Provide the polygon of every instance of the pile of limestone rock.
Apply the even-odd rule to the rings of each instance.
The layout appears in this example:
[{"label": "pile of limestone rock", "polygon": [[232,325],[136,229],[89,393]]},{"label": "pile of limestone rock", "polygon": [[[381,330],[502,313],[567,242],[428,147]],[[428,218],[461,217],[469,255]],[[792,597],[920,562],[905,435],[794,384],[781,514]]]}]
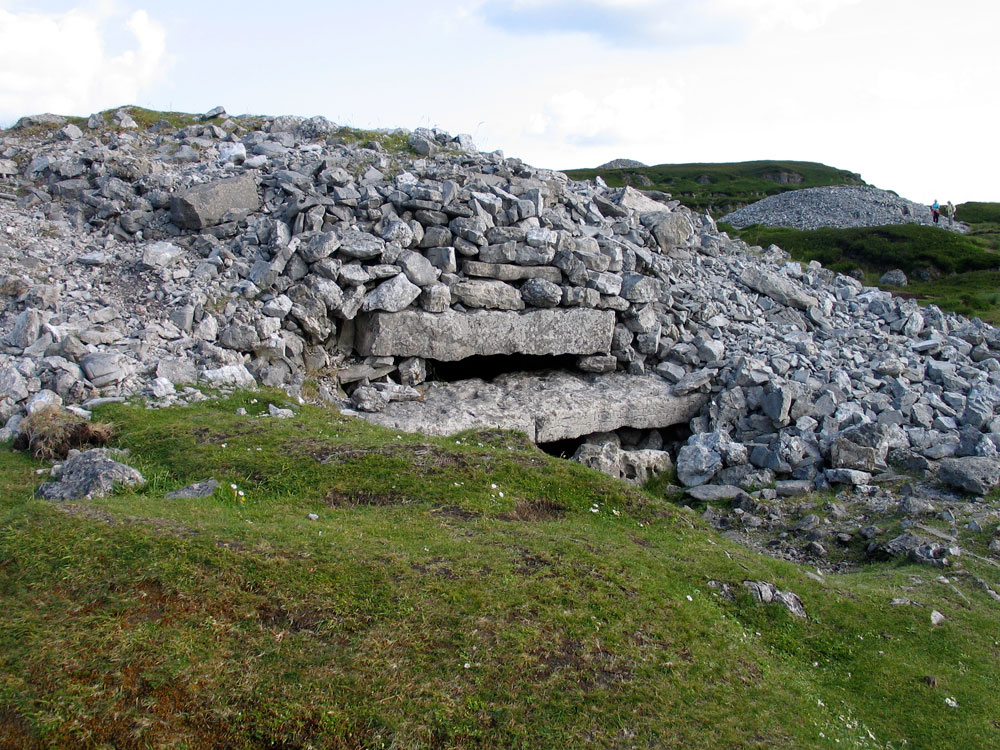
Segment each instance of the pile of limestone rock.
[{"label": "pile of limestone rock", "polygon": [[[473,148],[469,137],[424,130],[358,135],[321,118],[231,118],[220,109],[179,130],[165,121],[141,130],[126,110],[79,127],[48,118],[28,118],[0,136],[0,285],[3,293],[0,410],[10,436],[25,413],[46,403],[63,403],[84,410],[100,399],[143,395],[160,405],[201,397],[201,387],[283,386],[296,394],[307,377],[318,381],[322,397],[376,423],[441,435],[476,426],[519,429],[537,443],[571,444],[578,460],[634,482],[673,467],[686,487],[709,484],[801,492],[830,485],[865,486],[891,466],[939,476],[967,492],[983,494],[1000,482],[1000,336],[991,326],[904,300],[813,264],[803,269],[777,248],[753,248],[718,231],[710,218],[627,188],[569,181],[565,175]],[[437,371],[481,373],[486,361],[496,376],[435,378]]]},{"label": "pile of limestone rock", "polygon": [[967,226],[946,216],[934,223],[930,205],[919,204],[901,197],[896,193],[869,186],[828,186],[789,191],[770,196],[726,215],[720,220],[740,229],[755,224],[773,227],[789,227],[805,231],[826,227],[847,228],[910,224],[921,224],[966,233]]}]

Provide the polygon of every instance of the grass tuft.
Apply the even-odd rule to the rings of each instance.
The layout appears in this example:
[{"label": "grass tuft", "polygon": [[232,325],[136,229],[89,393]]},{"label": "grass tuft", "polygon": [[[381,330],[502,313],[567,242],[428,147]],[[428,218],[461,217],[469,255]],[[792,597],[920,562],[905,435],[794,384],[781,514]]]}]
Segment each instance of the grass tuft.
[{"label": "grass tuft", "polygon": [[107,445],[115,433],[111,424],[90,422],[61,407],[54,405],[48,405],[33,412],[21,422],[19,434],[14,443],[14,450],[29,450],[36,458],[48,460],[65,458],[70,450]]}]

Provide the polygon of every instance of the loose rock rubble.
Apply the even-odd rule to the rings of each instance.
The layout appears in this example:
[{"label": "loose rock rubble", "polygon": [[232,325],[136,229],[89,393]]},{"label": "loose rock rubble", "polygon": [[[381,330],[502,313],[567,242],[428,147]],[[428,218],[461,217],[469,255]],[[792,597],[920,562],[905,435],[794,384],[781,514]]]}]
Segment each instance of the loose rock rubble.
[{"label": "loose rock rubble", "polygon": [[[125,110],[108,126],[100,116],[70,133],[60,120],[23,122],[0,137],[1,176],[14,200],[0,201],[0,288],[5,306],[0,321],[0,413],[11,436],[32,398],[49,391],[70,406],[142,394],[158,405],[203,398],[198,387],[280,386],[298,394],[306,377],[317,380],[321,397],[374,422],[440,434],[470,427],[522,428],[536,442],[575,440],[576,459],[634,483],[673,467],[686,487],[718,486],[749,526],[778,525],[757,504],[818,489],[860,493],[894,469],[944,483],[983,496],[1000,482],[1000,335],[991,326],[896,297],[813,264],[803,268],[775,246],[764,250],[727,237],[712,221],[661,195],[572,181],[560,173],[475,149],[469,138],[425,129],[359,136],[320,117],[233,118],[219,110],[180,130],[163,121],[143,131]],[[434,382],[443,364],[495,357],[534,356],[559,372],[504,372],[503,377]],[[837,214],[845,195],[872,195],[871,188],[825,188],[776,196],[828,196],[814,211]]]},{"label": "loose rock rubble", "polygon": [[830,186],[804,189],[786,192],[771,196],[727,214],[720,220],[738,228],[756,224],[775,227],[788,227],[803,230],[831,227],[848,228],[893,225],[915,223],[961,232],[967,231],[967,226],[959,222],[950,221],[946,216],[934,225],[930,207],[901,198],[895,193],[868,186]]}]

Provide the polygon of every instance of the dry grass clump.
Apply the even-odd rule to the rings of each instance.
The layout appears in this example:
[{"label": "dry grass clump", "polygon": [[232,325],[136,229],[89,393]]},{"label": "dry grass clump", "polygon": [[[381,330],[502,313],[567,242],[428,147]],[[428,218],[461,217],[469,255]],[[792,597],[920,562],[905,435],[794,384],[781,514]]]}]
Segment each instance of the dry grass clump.
[{"label": "dry grass clump", "polygon": [[35,411],[21,422],[19,435],[15,441],[14,448],[20,450],[29,450],[39,459],[64,459],[70,450],[91,446],[105,445],[114,434],[113,426],[106,423],[91,423],[63,408],[51,404]]}]

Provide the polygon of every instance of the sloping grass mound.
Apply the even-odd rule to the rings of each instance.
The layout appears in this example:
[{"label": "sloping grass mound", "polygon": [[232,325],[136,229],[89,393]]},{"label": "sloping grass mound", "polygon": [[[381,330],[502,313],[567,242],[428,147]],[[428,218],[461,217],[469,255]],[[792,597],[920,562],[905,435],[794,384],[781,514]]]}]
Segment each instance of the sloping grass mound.
[{"label": "sloping grass mound", "polygon": [[565,171],[573,180],[583,180],[601,176],[610,187],[630,185],[640,189],[653,189],[667,192],[691,209],[711,212],[713,216],[720,216],[771,195],[790,190],[835,185],[865,185],[864,181],[856,174],[817,163],[793,161],[751,161],[753,162],[666,164],[647,167],[610,169],[571,169]]},{"label": "sloping grass mound", "polygon": [[789,252],[794,259],[805,262],[816,259],[829,269],[845,273],[857,267],[877,273],[898,267],[909,274],[919,270],[929,270],[933,274],[947,274],[996,269],[1000,264],[1000,256],[986,249],[980,244],[959,234],[938,228],[910,224],[867,228],[799,230],[788,228],[772,228],[755,225],[739,230],[738,235],[748,243],[765,247],[773,243]]},{"label": "sloping grass mound", "polygon": [[1000,224],[1000,203],[990,202],[967,202],[956,207],[956,214],[959,220],[966,223],[977,224]]},{"label": "sloping grass mound", "polygon": [[[117,443],[149,480],[144,488],[88,503],[52,504],[32,498],[41,465],[28,454],[0,451],[0,747],[564,748],[569,747],[858,747],[877,748],[988,747],[996,738],[997,663],[995,625],[999,606],[962,571],[949,571],[950,586],[935,583],[938,571],[883,564],[853,575],[822,577],[727,542],[657,493],[635,490],[578,465],[552,459],[512,433],[475,432],[439,439],[380,429],[320,408],[302,407],[293,419],[267,418],[267,399],[281,403],[280,395],[255,393],[181,408],[102,407],[98,416],[118,426]],[[808,620],[752,601],[743,582],[765,580],[801,596]],[[222,484],[212,498],[164,500],[166,492],[213,477]],[[969,558],[967,570],[997,585],[998,570]],[[949,618],[938,628],[929,623],[932,608]]]}]

